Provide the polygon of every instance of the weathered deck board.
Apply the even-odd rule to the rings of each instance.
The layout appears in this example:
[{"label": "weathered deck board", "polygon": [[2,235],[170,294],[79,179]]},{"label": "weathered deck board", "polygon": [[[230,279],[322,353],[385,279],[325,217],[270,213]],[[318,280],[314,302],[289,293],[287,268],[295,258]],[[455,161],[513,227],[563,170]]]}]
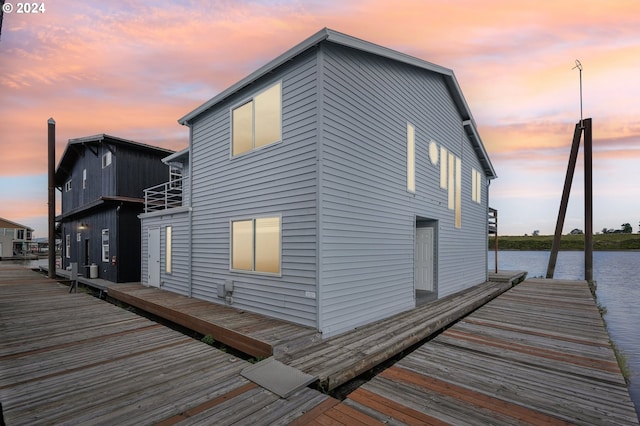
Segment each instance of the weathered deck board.
[{"label": "weathered deck board", "polygon": [[68,288],[25,269],[7,271],[2,264],[0,268],[0,398],[6,425],[66,424],[121,425],[198,423],[199,418],[215,419],[215,423],[236,422],[263,424],[259,419],[268,418],[270,424],[287,424],[331,397],[305,387],[285,400],[242,377],[239,372],[251,364],[137,315],[84,294],[68,294]]},{"label": "weathered deck board", "polygon": [[604,325],[586,282],[533,279],[526,281],[490,302],[401,360],[355,391],[342,403],[378,420],[390,424],[524,424],[638,424],[638,420],[625,383],[616,362]]},{"label": "weathered deck board", "polygon": [[321,388],[332,390],[410,347],[450,324],[491,300],[511,287],[510,281],[506,280],[500,283],[487,282],[458,293],[354,330],[313,344],[299,350],[278,356],[279,360],[304,372],[319,377]]},{"label": "weathered deck board", "polygon": [[245,353],[258,357],[265,357],[285,351],[304,343],[319,340],[319,334],[313,329],[241,310],[228,306],[191,298],[162,290],[133,284],[118,284],[109,287],[109,296],[190,329],[205,335],[209,334],[219,341]]}]

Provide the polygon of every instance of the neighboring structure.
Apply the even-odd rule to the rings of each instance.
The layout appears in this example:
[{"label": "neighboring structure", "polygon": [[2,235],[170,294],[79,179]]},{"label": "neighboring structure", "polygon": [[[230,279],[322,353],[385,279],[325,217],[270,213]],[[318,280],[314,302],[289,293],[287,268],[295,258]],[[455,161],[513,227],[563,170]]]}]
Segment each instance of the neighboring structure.
[{"label": "neighboring structure", "polygon": [[487,280],[488,185],[496,176],[460,88],[451,70],[325,28],[226,90],[178,121],[191,129],[190,149],[171,159],[184,165],[182,201],[166,209],[142,214],[142,282],[182,294],[218,302],[317,328],[327,337],[417,306],[423,295],[429,298],[446,296]]},{"label": "neighboring structure", "polygon": [[77,262],[79,273],[90,276],[90,265],[97,264],[99,277],[114,282],[140,281],[140,224],[138,216],[144,209],[143,189],[167,180],[170,169],[160,161],[173,151],[107,135],[99,135],[69,140],[55,174],[56,185],[62,192],[62,213],[55,220],[60,223],[62,242],[62,268],[69,268],[72,262]]},{"label": "neighboring structure", "polygon": [[33,229],[0,217],[0,259],[23,256],[32,252],[35,247],[37,252],[37,246],[33,240]]}]

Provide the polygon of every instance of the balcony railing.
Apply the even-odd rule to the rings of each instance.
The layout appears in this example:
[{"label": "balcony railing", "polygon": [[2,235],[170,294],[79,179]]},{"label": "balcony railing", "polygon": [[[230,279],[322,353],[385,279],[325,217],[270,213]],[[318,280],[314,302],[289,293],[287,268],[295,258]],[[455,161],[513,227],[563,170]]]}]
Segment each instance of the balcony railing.
[{"label": "balcony railing", "polygon": [[145,202],[145,213],[169,209],[171,208],[180,207],[183,205],[183,183],[186,182],[187,177],[182,177],[144,190]]}]

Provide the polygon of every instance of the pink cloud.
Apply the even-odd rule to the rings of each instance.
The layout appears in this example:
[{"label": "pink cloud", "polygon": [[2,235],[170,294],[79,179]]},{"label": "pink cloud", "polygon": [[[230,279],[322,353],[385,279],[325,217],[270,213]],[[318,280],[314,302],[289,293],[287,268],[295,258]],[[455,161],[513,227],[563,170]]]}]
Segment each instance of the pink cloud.
[{"label": "pink cloud", "polygon": [[40,16],[5,16],[0,47],[3,77],[0,83],[0,177],[45,173],[46,120],[53,115],[58,123],[58,157],[69,139],[103,132],[179,150],[187,144],[188,130],[176,123],[177,119],[324,26],[454,69],[475,118],[488,151],[500,176],[494,188],[499,197],[501,184],[542,196],[548,189],[532,186],[532,179],[522,180],[516,170],[530,177],[564,172],[575,121],[579,120],[578,73],[571,68],[577,58],[584,64],[584,116],[594,118],[594,149],[602,170],[639,158],[640,123],[634,113],[640,92],[640,82],[635,74],[640,67],[637,0],[616,0],[605,3],[572,0],[542,3],[530,0],[520,2],[463,0],[455,2],[362,0],[343,2],[280,2],[218,1],[203,9],[201,2],[79,2],[61,0],[47,3],[47,13]]}]

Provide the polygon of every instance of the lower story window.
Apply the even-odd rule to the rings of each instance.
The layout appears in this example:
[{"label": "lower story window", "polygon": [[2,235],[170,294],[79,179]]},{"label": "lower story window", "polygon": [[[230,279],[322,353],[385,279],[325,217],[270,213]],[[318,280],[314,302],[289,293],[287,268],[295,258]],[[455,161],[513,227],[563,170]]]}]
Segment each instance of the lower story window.
[{"label": "lower story window", "polygon": [[281,265],[281,217],[267,217],[253,219],[235,220],[231,222],[231,269],[236,270],[275,274],[280,274]]},{"label": "lower story window", "polygon": [[102,232],[102,261],[105,262],[109,262],[109,230],[107,229],[103,229]]},{"label": "lower story window", "polygon": [[172,273],[172,226],[166,226],[165,231],[165,273]]}]

